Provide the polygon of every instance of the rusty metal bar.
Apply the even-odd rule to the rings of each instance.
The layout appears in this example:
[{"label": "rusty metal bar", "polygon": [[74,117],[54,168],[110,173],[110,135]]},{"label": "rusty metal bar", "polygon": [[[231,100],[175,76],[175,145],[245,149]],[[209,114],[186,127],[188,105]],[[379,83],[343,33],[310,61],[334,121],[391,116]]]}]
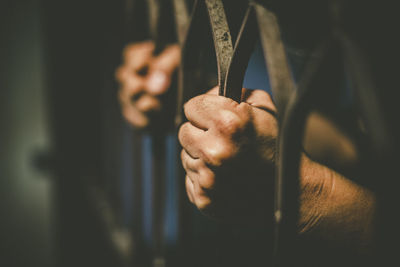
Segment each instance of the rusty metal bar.
[{"label": "rusty metal bar", "polygon": [[218,76],[219,95],[225,95],[225,83],[226,75],[228,71],[229,64],[233,54],[233,47],[232,40],[223,4],[222,0],[205,0],[206,5],[209,17],[210,25],[211,25],[215,51],[217,60]]},{"label": "rusty metal bar", "polygon": [[241,102],[241,95],[243,83],[244,78],[248,63],[254,48],[256,42],[258,37],[258,28],[255,11],[253,6],[249,6],[244,17],[244,19],[235,44],[233,54],[231,58],[227,73],[226,74],[224,90],[224,96],[231,98],[237,102]]}]

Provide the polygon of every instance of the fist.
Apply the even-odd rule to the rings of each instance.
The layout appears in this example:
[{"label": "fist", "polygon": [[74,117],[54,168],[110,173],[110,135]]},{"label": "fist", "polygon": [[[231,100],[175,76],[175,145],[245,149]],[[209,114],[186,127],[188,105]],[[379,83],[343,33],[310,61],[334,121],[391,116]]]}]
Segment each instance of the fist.
[{"label": "fist", "polygon": [[123,116],[129,123],[137,128],[142,129],[150,127],[155,123],[154,118],[165,113],[165,96],[171,84],[173,74],[180,62],[180,49],[178,45],[171,45],[167,47],[157,56],[154,55],[155,44],[149,41],[129,45],[124,49],[123,56],[123,64],[116,70],[116,78],[120,85],[119,98]]},{"label": "fist", "polygon": [[189,200],[206,214],[217,219],[244,222],[259,221],[272,212],[272,201],[275,148],[277,132],[277,123],[274,115],[276,110],[270,97],[267,93],[261,90],[244,90],[243,94],[244,98],[240,104],[230,99],[217,95],[217,88],[214,88],[210,93],[198,96],[187,102],[184,107],[185,116],[189,120],[182,125],[179,131],[179,140],[183,148],[181,154],[182,163],[186,173],[186,189]]}]

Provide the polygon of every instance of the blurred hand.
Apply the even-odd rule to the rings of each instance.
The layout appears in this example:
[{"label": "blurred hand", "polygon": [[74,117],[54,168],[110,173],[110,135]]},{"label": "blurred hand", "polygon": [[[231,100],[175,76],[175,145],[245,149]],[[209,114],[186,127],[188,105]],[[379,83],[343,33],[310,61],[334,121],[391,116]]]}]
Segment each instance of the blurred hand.
[{"label": "blurred hand", "polygon": [[[265,218],[272,210],[273,175],[274,169],[275,147],[277,132],[277,123],[274,116],[276,109],[269,95],[261,90],[248,90],[244,92],[245,99],[239,104],[231,99],[216,95],[218,88],[214,88],[210,93],[198,96],[187,102],[183,108],[188,121],[180,127],[179,139],[183,149],[181,153],[182,163],[186,173],[186,188],[189,199],[203,212],[215,218],[231,220],[238,222],[260,221],[259,218]],[[267,207],[268,203],[272,206]]]},{"label": "blurred hand", "polygon": [[153,55],[155,47],[154,42],[148,41],[129,45],[124,49],[123,56],[123,64],[116,70],[116,78],[120,84],[119,98],[123,116],[130,124],[140,129],[147,128],[153,123],[152,119],[154,114],[161,114],[165,109],[165,104],[160,97],[168,91],[171,84],[172,75],[180,63],[180,47],[175,44],[167,47],[157,56]]}]

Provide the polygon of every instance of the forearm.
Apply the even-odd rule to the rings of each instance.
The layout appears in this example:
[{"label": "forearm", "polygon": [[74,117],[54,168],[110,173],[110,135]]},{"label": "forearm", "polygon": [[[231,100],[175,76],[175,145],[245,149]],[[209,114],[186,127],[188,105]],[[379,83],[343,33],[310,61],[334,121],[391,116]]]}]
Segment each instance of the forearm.
[{"label": "forearm", "polygon": [[301,184],[300,207],[300,217],[299,226],[301,235],[316,237],[333,244],[337,244],[342,247],[347,246],[347,248],[362,253],[368,252],[371,246],[373,237],[373,224],[376,204],[374,194],[368,190],[352,182],[331,169],[313,161],[304,156],[301,165]]}]

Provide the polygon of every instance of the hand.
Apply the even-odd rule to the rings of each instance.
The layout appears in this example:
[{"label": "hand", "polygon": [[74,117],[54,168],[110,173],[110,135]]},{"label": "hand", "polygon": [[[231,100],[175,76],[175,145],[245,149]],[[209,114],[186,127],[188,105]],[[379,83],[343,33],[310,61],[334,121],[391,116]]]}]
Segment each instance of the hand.
[{"label": "hand", "polygon": [[271,213],[272,205],[273,179],[275,151],[275,145],[277,133],[277,124],[274,115],[276,110],[269,95],[265,92],[260,90],[244,90],[245,99],[240,104],[230,99],[216,95],[217,87],[209,93],[195,97],[185,104],[184,111],[188,121],[180,127],[179,139],[183,149],[181,153],[182,163],[186,173],[186,188],[189,199],[203,212],[215,218],[221,219],[234,220],[238,222],[251,222],[264,218]]},{"label": "hand", "polygon": [[123,57],[124,63],[116,70],[116,77],[120,85],[119,98],[123,116],[130,124],[140,129],[148,128],[154,124],[154,114],[160,115],[164,115],[166,107],[162,98],[166,93],[170,87],[173,74],[180,62],[180,49],[178,45],[171,45],[167,47],[157,56],[153,55],[155,47],[153,42],[148,41],[129,45],[124,49]]}]

